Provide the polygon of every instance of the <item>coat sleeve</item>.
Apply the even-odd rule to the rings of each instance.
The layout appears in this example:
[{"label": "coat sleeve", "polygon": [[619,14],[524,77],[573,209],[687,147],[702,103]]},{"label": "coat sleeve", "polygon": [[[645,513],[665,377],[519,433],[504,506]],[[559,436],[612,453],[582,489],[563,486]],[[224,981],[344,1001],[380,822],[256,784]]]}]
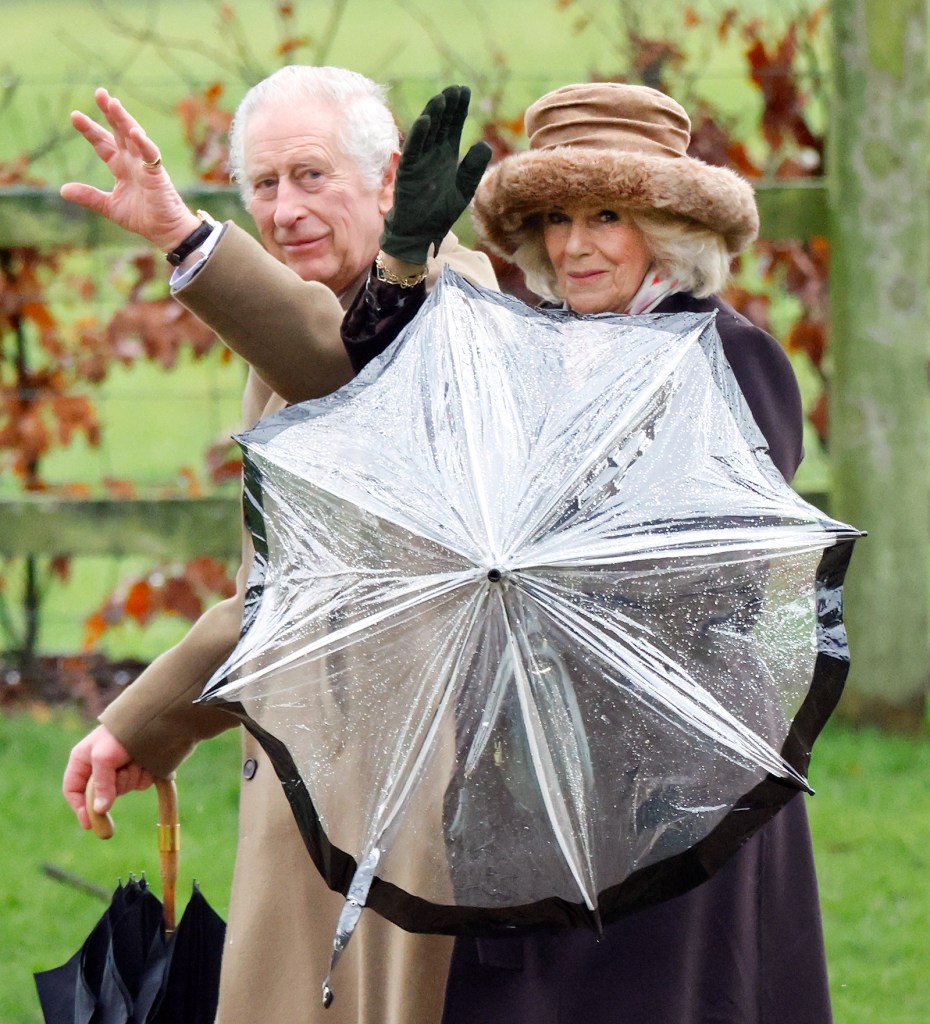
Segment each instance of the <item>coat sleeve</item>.
[{"label": "coat sleeve", "polygon": [[342,323],[342,340],[356,373],[386,349],[415,316],[446,265],[474,284],[496,290],[498,286],[490,261],[484,253],[467,250],[459,245],[454,235],[450,234],[444,239],[437,255],[428,261],[426,282],[411,288],[404,288],[379,282],[372,273],[356,295]]},{"label": "coat sleeve", "polygon": [[201,270],[185,286],[175,292],[175,298],[209,326],[256,370],[269,387],[291,403],[330,394],[352,377],[352,369],[339,335],[344,311],[332,290],[316,282],[306,282],[271,256],[251,236],[231,222],[226,224],[222,237]]},{"label": "coat sleeve", "polygon": [[452,269],[475,285],[497,290],[498,284],[491,262],[485,253],[467,249],[460,244],[456,236],[450,232],[442,242],[438,251],[428,262],[427,290],[431,290],[444,266],[448,265]]},{"label": "coat sleeve", "polygon": [[242,616],[247,562],[243,564],[237,579],[237,593],[204,612],[179,643],[162,654],[100,715],[100,720],[126,748],[137,762],[157,776],[164,777],[177,768],[199,742],[238,725],[238,720],[225,711],[193,704],[211,675],[237,644]]},{"label": "coat sleeve", "polygon": [[799,388],[788,357],[774,338],[731,312],[720,311],[717,323],[725,354],[760,430],[768,443],[770,457],[787,481],[791,481],[802,459],[803,413]]},{"label": "coat sleeve", "polygon": [[[302,281],[295,273],[268,254],[249,234],[230,222],[225,225],[223,236],[200,271],[174,297],[213,329],[231,349],[243,357],[269,387],[291,403],[327,395],[345,384],[354,373],[339,333],[344,311],[333,291],[319,283]],[[465,249],[450,232],[429,264],[430,286],[446,264],[475,284],[496,288],[494,273],[487,255]]]}]

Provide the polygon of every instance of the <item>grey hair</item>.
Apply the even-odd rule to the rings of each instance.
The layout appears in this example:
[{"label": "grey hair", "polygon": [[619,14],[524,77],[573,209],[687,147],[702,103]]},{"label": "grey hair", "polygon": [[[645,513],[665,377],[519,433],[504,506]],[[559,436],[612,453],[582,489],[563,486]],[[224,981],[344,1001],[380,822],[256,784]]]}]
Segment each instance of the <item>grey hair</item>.
[{"label": "grey hair", "polygon": [[392,157],[399,149],[399,135],[396,123],[387,105],[386,89],[363,75],[346,69],[326,66],[290,65],[281,68],[251,88],[238,105],[230,131],[230,179],[238,184],[243,204],[247,206],[251,197],[251,187],[245,173],[245,136],[249,122],[257,110],[271,103],[288,104],[307,100],[337,105],[342,112],[337,138],[342,151],[354,160],[366,185],[373,191],[379,187]]},{"label": "grey hair", "polygon": [[[643,234],[652,268],[666,278],[677,280],[677,290],[702,298],[718,292],[730,277],[730,258],[724,236],[693,220],[667,212],[619,208],[620,212]],[[542,214],[535,214],[526,220],[524,239],[514,253],[513,260],[524,273],[527,287],[540,296],[551,301],[562,301],[564,297],[559,294],[555,272],[547,255],[543,239]]]}]

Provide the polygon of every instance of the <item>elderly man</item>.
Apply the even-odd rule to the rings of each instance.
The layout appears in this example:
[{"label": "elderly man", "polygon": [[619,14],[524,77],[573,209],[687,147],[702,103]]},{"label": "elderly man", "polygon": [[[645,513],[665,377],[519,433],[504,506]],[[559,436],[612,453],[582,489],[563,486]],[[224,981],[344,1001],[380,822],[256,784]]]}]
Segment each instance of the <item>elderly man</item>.
[{"label": "elderly man", "polygon": [[[446,229],[467,203],[488,158],[474,147],[462,163],[464,192],[435,199],[442,210],[388,220],[394,232],[426,232],[409,247],[409,237],[379,253],[379,240],[392,207],[399,157],[397,131],[379,86],[342,68],[285,67],[249,91],[237,111],[231,138],[232,168],[265,249],[232,224],[218,226],[187,208],[163,168],[158,149],[118,101],[102,89],[95,96],[110,129],[75,111],[71,121],[110,169],[116,181],[110,193],[72,182],[62,187],[63,197],[102,214],[162,248],[173,266],[172,286],[177,297],[251,363],[242,409],[246,427],[289,403],[330,393],[353,374],[339,332],[342,317],[376,261],[381,279],[406,281],[417,266],[401,257],[427,248],[424,238],[437,240],[428,266],[432,280],[445,262],[477,283],[495,286],[487,258],[463,249]],[[434,1021],[440,1017],[451,939],[409,935],[372,915],[364,923],[339,969],[339,997],[331,1010],[321,1010],[319,984],[328,967],[333,927],[343,900],[316,878],[273,768],[256,742],[244,733],[240,827],[217,1022],[305,1023],[319,1016],[331,1024]],[[84,828],[90,826],[84,802],[88,779],[94,778],[97,811],[105,812],[117,796],[172,772],[197,743],[237,724],[231,715],[191,705],[238,639],[251,546],[246,537],[236,596],[207,610],[180,643],[159,657],[101,717],[101,724],[73,748],[64,777],[63,790]],[[444,125],[445,158],[458,159],[458,141],[469,93],[452,87],[426,109]]]}]

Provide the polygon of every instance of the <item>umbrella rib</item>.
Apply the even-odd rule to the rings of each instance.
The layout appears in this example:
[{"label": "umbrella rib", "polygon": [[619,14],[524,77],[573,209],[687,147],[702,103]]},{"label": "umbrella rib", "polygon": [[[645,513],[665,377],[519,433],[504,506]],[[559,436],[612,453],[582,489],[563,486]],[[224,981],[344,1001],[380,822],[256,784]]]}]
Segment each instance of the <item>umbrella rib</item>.
[{"label": "umbrella rib", "polygon": [[[263,462],[288,475],[305,487],[308,492],[335,498],[399,529],[431,541],[446,552],[470,562],[474,562],[474,554],[466,550],[463,545],[452,543],[449,536],[430,524],[412,520],[408,515],[412,503],[415,508],[419,503],[410,501],[410,494],[406,495],[407,501],[399,507],[394,507],[387,501],[384,492],[379,490],[359,491],[345,487],[346,481],[341,475],[327,477],[325,484],[310,481],[300,474],[304,467],[265,451],[255,449],[256,456],[260,456]],[[252,500],[260,512],[264,510]]]},{"label": "umbrella rib", "polygon": [[[484,477],[479,461],[476,457],[476,447],[473,430],[468,417],[464,413],[463,403],[462,427],[465,439],[468,461],[471,467],[471,479],[473,483],[479,512],[488,542],[492,561],[499,557],[497,540],[492,529],[487,490],[484,484]],[[457,346],[453,343],[449,348],[461,397],[462,392],[461,381],[465,379],[465,373]]]},{"label": "umbrella rib", "polygon": [[[642,538],[647,537],[652,545],[655,534],[634,534],[625,538],[607,537],[602,543],[611,547],[606,554],[587,557],[582,553],[569,551],[557,558],[545,559],[545,567],[585,566],[608,565],[620,561],[631,562],[642,559],[659,560],[675,556],[687,549],[694,555],[714,555],[753,550],[764,545],[772,546],[772,553],[782,554],[789,550],[798,554],[834,545],[846,537],[856,537],[859,533],[819,529],[801,524],[784,524],[779,526],[754,528],[752,539],[745,538],[745,527],[707,530],[693,529],[676,532],[674,543],[668,542],[663,546],[644,546]],[[533,550],[533,564],[514,563],[514,567],[526,569],[539,567],[545,556],[545,551]],[[594,546],[589,538],[586,542],[587,550]],[[565,540],[559,537],[560,546]]]},{"label": "umbrella rib", "polygon": [[[547,601],[541,604],[551,612],[561,612],[565,626],[571,625],[579,642],[621,673],[635,676],[644,690],[669,711],[673,712],[681,719],[688,721],[703,734],[718,741],[737,755],[746,759],[753,757],[759,766],[776,775],[793,779],[807,789],[807,782],[781,755],[755,733],[731,714],[709,693],[702,691],[707,699],[704,704],[681,686],[685,681],[698,690],[698,684],[687,674],[679,671],[677,684],[673,673],[665,673],[665,681],[686,703],[684,708],[677,706],[662,693],[656,684],[664,678],[658,667],[652,667],[651,674],[638,670],[630,658],[624,659],[599,637],[588,621],[553,591],[546,589]],[[668,669],[675,667],[655,646],[644,640],[640,642],[640,654],[647,653],[655,666],[665,665]],[[628,645],[619,635],[613,634],[620,647]],[[531,584],[527,589],[530,594],[534,590]],[[673,716],[669,721],[676,724]]]},{"label": "umbrella rib", "polygon": [[[221,687],[211,695],[211,699],[215,697],[228,700],[235,694],[237,689],[260,680],[265,676],[286,667],[307,656],[329,647],[359,632],[377,625],[386,619],[419,606],[428,601],[450,593],[473,581],[484,573],[482,569],[477,569],[440,577],[440,582],[423,590],[401,603],[368,615],[311,641],[277,661],[257,669],[233,682]],[[234,666],[224,666],[216,674],[227,674]],[[255,652],[245,651],[246,655],[251,656]]]},{"label": "umbrella rib", "polygon": [[[461,640],[456,661],[447,674],[447,679],[443,686],[443,692],[438,706],[433,713],[427,732],[408,771],[402,788],[396,800],[392,801],[393,809],[382,826],[378,830],[378,836],[373,845],[377,845],[405,804],[412,788],[417,780],[418,770],[428,757],[432,749],[432,742],[442,723],[444,715],[455,689],[453,682],[458,676],[469,637],[477,624],[480,601],[473,601],[470,621]],[[391,794],[387,793],[382,801],[386,804]]]},{"label": "umbrella rib", "polygon": [[660,380],[654,380],[650,388],[642,390],[637,396],[638,400],[630,405],[613,425],[612,429],[605,431],[595,447],[575,465],[573,473],[551,492],[549,501],[537,515],[534,523],[528,523],[523,533],[511,547],[513,551],[521,549],[526,543],[531,532],[538,529],[540,523],[550,516],[566,493],[604,454],[615,442],[618,435],[627,429],[655,399],[656,392],[668,383],[668,375],[682,363],[691,350],[691,342],[703,333],[704,327],[692,330],[685,338],[680,339],[681,344],[672,349],[665,365],[665,374]]},{"label": "umbrella rib", "polygon": [[[585,883],[569,840],[558,821],[553,796],[546,781],[544,773],[542,750],[537,740],[535,731],[530,725],[532,703],[529,694],[529,683],[522,661],[513,654],[515,684],[525,726],[525,733],[533,762],[536,777],[549,821],[566,862],[589,910],[595,911],[596,904],[589,887]],[[517,650],[516,639],[502,593],[498,590],[497,595],[501,610],[508,643],[513,651]]]}]

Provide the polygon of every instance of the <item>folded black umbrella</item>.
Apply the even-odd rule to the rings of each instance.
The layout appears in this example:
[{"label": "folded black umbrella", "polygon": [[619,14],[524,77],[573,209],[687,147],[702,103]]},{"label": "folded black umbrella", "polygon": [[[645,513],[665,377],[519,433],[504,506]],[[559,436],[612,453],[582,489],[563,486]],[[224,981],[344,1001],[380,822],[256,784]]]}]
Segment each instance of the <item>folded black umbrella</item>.
[{"label": "folded black umbrella", "polygon": [[[216,1011],[225,925],[194,884],[193,894],[177,929],[174,923],[175,884],[179,847],[176,792],[173,781],[158,780],[160,819],[158,828],[164,903],[150,891],[144,879],[118,885],[109,906],[80,948],[64,965],[34,975],[45,1024],[178,1024],[212,1024]],[[112,823],[92,813],[95,829],[104,839],[112,835]],[[92,791],[88,788],[88,807],[92,802]]]}]

